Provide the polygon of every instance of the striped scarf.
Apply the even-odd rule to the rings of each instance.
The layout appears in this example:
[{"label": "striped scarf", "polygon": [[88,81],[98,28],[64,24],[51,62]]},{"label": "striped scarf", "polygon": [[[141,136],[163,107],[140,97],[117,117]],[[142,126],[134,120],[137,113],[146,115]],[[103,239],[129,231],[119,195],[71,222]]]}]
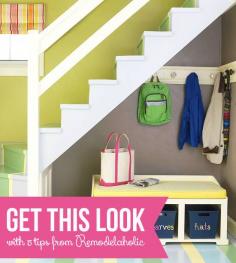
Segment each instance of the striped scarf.
[{"label": "striped scarf", "polygon": [[226,71],[226,73],[225,80],[226,78],[224,97],[224,127],[223,131],[224,135],[224,160],[226,160],[228,155],[229,144],[230,130],[230,120],[231,102],[231,91],[230,74],[231,76],[230,71]]},{"label": "striped scarf", "polygon": [[44,4],[0,4],[0,34],[26,34],[28,31],[33,29],[41,31],[44,29],[45,23],[44,13],[45,7],[44,9]]}]

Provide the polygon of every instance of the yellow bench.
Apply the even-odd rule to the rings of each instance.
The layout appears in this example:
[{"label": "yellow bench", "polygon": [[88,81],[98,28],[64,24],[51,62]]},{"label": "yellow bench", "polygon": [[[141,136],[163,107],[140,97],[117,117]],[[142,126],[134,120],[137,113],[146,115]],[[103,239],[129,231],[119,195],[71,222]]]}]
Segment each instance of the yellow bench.
[{"label": "yellow bench", "polygon": [[135,186],[130,184],[113,187],[104,187],[99,185],[99,176],[95,174],[93,181],[92,196],[101,197],[141,197],[152,197],[157,196],[162,197],[188,199],[186,198],[195,199],[201,198],[212,199],[217,199],[226,198],[226,190],[221,187],[215,179],[214,177],[210,176],[158,176],[136,176],[136,178],[141,179],[153,177],[160,179],[160,183],[146,188],[139,188]]},{"label": "yellow bench", "polygon": [[[178,229],[175,238],[171,239],[161,239],[162,244],[173,242],[207,242],[211,243],[214,242],[220,245],[228,245],[227,232],[227,194],[225,189],[221,187],[213,176],[194,176],[186,175],[182,176],[176,175],[149,175],[135,176],[135,179],[141,179],[153,177],[160,179],[160,183],[146,188],[140,188],[130,184],[112,187],[104,187],[99,185],[99,175],[93,175],[92,191],[91,195],[94,197],[168,197],[167,204],[172,204],[177,206],[178,214]],[[185,209],[186,205],[217,205],[220,210],[220,224],[218,236],[214,239],[190,239],[186,234],[185,223],[186,213]]]}]

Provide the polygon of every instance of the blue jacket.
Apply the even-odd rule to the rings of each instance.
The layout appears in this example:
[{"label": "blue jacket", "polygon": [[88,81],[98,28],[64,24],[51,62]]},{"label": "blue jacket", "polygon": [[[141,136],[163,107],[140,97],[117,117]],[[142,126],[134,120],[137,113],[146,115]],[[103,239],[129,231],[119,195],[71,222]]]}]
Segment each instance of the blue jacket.
[{"label": "blue jacket", "polygon": [[191,73],[187,78],[186,82],[185,91],[184,109],[183,110],[181,124],[179,133],[178,144],[179,150],[183,149],[184,144],[187,143],[193,147],[198,147],[202,142],[202,133],[205,115],[202,99],[200,87],[198,77],[196,73]]}]

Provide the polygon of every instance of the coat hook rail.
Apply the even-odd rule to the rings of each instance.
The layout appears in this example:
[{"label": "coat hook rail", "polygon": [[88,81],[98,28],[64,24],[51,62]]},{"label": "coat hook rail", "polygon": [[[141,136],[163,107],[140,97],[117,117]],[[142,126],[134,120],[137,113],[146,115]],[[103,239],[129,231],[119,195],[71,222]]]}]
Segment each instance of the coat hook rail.
[{"label": "coat hook rail", "polygon": [[158,75],[159,79],[163,82],[169,84],[185,84],[186,79],[189,74],[193,72],[196,72],[199,78],[199,80],[200,84],[205,85],[213,85],[214,83],[215,77],[218,72],[219,72],[219,68],[217,67],[186,67],[170,66],[166,66],[162,68],[154,75]]},{"label": "coat hook rail", "polygon": [[179,66],[165,66],[163,67],[155,74],[154,75],[159,77],[160,81],[168,84],[172,84],[181,85],[185,84],[186,79],[189,74],[193,72],[197,73],[199,77],[199,81],[201,85],[213,85],[215,80],[216,74],[219,72],[224,72],[228,70],[231,76],[231,83],[235,83],[236,81],[236,61],[229,64],[218,67],[191,67],[185,66],[187,67]]}]

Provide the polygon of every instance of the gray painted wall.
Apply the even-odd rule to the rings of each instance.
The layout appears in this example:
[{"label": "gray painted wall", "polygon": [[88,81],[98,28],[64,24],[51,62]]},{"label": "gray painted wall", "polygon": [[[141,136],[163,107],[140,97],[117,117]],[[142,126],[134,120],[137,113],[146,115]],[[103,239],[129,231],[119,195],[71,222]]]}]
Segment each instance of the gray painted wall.
[{"label": "gray painted wall", "polygon": [[[180,85],[171,85],[173,100],[173,119],[170,124],[159,127],[149,127],[139,125],[136,120],[137,92],[133,94],[87,134],[61,157],[54,163],[53,182],[53,195],[90,195],[91,185],[91,176],[100,172],[100,151],[104,146],[105,140],[108,133],[112,131],[123,132],[127,132],[136,151],[136,164],[135,168],[136,174],[189,174],[193,175],[198,174],[210,174],[215,175],[220,181],[220,167],[210,164],[201,153],[201,149],[190,149],[187,145],[183,151],[177,150],[177,139],[181,113],[183,104],[184,92],[184,87]],[[218,20],[205,31],[195,40],[168,63],[169,65],[210,66],[218,66],[221,62],[221,20]],[[202,91],[205,106],[207,107],[213,87],[203,86]]]},{"label": "gray painted wall", "polygon": [[[229,215],[236,220],[236,205],[235,207],[236,199],[236,136],[235,138],[236,130],[236,84],[234,84],[232,88],[232,94],[231,117],[231,124],[230,137],[229,156],[227,161],[222,170],[222,178],[224,186],[227,188],[229,199]],[[229,63],[235,61],[236,61],[236,7],[235,7],[224,15],[222,21],[222,60],[223,64]]]},{"label": "gray painted wall", "polygon": [[235,61],[236,61],[236,30],[236,6],[230,10],[223,16],[222,21],[222,63],[225,64]]}]

